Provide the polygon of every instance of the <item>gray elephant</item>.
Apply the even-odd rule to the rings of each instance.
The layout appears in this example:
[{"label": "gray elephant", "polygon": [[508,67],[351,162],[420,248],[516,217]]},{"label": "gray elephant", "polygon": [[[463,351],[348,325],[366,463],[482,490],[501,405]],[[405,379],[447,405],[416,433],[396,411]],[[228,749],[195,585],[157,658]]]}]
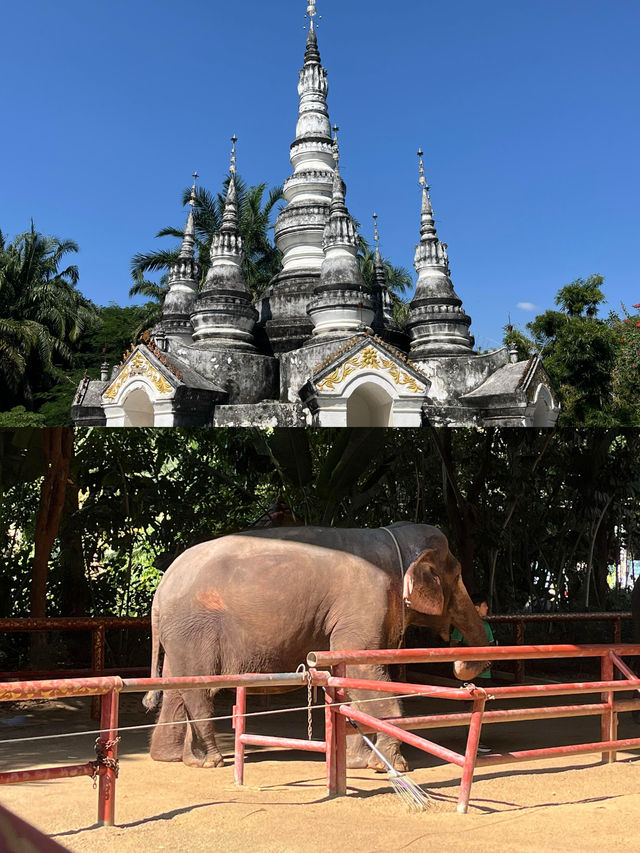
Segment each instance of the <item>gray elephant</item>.
[{"label": "gray elephant", "polygon": [[[408,624],[429,622],[442,633],[453,623],[473,646],[487,645],[487,634],[461,580],[460,565],[451,553],[445,535],[433,526],[400,522],[380,529],[353,529],[298,527],[248,531],[200,544],[181,554],[166,572],[155,594],[152,610],[152,677],[160,677],[161,648],[164,652],[163,675],[170,676],[294,671],[311,650],[379,649],[397,647]],[[188,765],[206,768],[223,764],[212,722],[197,722],[212,715],[213,691],[167,691],[163,697],[159,720],[151,739],[151,756],[156,760],[183,761]],[[359,737],[349,737],[348,766],[384,768]],[[378,733],[377,745],[399,771],[408,769],[396,740]],[[383,698],[362,708],[377,716],[398,716],[401,712],[397,699]],[[386,666],[354,666],[347,669],[348,676],[389,680]],[[467,680],[478,674],[487,663],[455,664],[456,677]],[[147,693],[143,702],[149,710],[159,707],[160,692]],[[351,698],[358,701],[381,695],[357,690]]]}]

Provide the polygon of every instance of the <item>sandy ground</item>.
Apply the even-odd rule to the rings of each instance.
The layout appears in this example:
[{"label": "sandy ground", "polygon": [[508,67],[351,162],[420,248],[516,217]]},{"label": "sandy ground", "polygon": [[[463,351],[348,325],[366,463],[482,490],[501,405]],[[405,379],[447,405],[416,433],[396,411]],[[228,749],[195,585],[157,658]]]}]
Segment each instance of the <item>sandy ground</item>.
[{"label": "sandy ground", "polygon": [[[410,777],[433,795],[433,807],[421,814],[408,813],[383,774],[367,771],[350,771],[348,797],[329,799],[326,794],[323,757],[297,752],[249,750],[243,789],[233,786],[231,726],[226,721],[219,726],[221,744],[228,760],[224,769],[198,770],[148,759],[148,730],[123,732],[115,828],[96,826],[97,794],[89,777],[2,787],[0,802],[73,851],[145,851],[149,850],[206,851],[317,851],[329,843],[353,851],[422,851],[437,845],[444,850],[533,851],[640,850],[640,753],[620,752],[616,764],[602,764],[599,756],[584,756],[477,770],[468,815],[456,814],[460,770],[409,748],[404,751],[412,767]],[[94,729],[85,699],[0,707],[0,741]],[[499,751],[598,740],[599,720],[594,717],[494,725],[484,729],[483,740]],[[52,737],[42,741],[0,743],[0,762],[3,770],[91,761],[95,735],[84,734],[68,738]],[[249,722],[248,731],[306,737],[306,712],[262,717]],[[121,696],[121,726],[149,724],[136,695]],[[434,740],[458,751],[464,750],[463,729],[440,729],[431,733]],[[405,714],[426,713],[444,709],[421,698],[406,701]],[[270,699],[271,710],[305,703],[305,694],[296,693]],[[620,714],[620,737],[640,737],[640,728],[628,714]],[[252,696],[250,711],[265,711],[265,699]],[[215,714],[229,713],[231,696],[219,702]],[[322,737],[321,717],[314,721],[314,737]]]}]

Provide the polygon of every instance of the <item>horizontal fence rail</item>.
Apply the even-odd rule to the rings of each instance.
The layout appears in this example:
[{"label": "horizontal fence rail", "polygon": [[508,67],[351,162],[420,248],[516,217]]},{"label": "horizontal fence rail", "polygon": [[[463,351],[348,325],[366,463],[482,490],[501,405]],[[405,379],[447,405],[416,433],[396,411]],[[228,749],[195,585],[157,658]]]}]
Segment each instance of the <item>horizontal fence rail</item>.
[{"label": "horizontal fence rail", "polygon": [[[566,645],[555,645],[437,649],[408,649],[311,652],[306,658],[314,678],[318,674],[315,667],[330,666],[332,675],[327,678],[322,672],[322,682],[334,691],[331,697],[332,709],[342,720],[342,726],[334,722],[331,741],[327,740],[328,783],[331,794],[346,795],[346,734],[344,723],[347,718],[361,723],[370,731],[383,732],[462,768],[458,808],[460,814],[468,811],[471,788],[476,767],[563,756],[601,752],[604,761],[613,762],[619,749],[640,749],[640,738],[617,739],[618,712],[640,709],[640,699],[616,703],[616,693],[631,690],[640,694],[640,680],[620,657],[640,655],[640,645]],[[434,715],[404,719],[379,719],[363,713],[346,702],[347,689],[361,689],[365,683],[368,690],[386,692],[390,682],[366,681],[347,675],[346,665],[418,663],[422,662],[483,661],[488,657],[506,660],[561,658],[601,658],[601,677],[599,681],[490,688],[468,684],[461,690],[455,692],[431,687],[427,689],[431,698],[473,698],[471,714],[440,714],[439,725],[469,725],[466,748],[463,755],[406,732],[408,728],[423,728],[434,720]],[[481,729],[486,717],[494,723],[510,720],[540,719],[553,716],[577,716],[597,714],[601,717],[601,739],[597,742],[506,753],[477,758]],[[509,709],[485,712],[487,702],[497,699],[600,693],[601,702],[588,705],[551,706],[547,708]],[[394,688],[418,695],[415,685],[395,684]]]},{"label": "horizontal fence rail", "polygon": [[[151,630],[150,617],[124,617],[102,616],[95,617],[9,618],[0,619],[0,633],[24,633],[57,631],[91,631],[92,664],[90,668],[80,669],[59,669],[35,672],[24,671],[0,671],[0,679],[21,679],[25,677],[50,678],[59,676],[87,677],[109,674],[145,675],[149,667],[105,669],[105,634],[107,630],[126,630],[130,629]],[[613,626],[613,644],[620,644],[622,635],[622,622],[632,620],[631,611],[615,612],[576,613],[501,614],[489,616],[487,621],[493,624],[513,624],[513,645],[525,645],[525,625],[544,623],[611,622]],[[520,682],[525,678],[525,660],[516,660],[515,679]],[[98,717],[98,706],[95,702],[92,708],[92,716]]]},{"label": "horizontal fence rail", "polygon": [[[640,709],[640,698],[615,701],[618,693],[630,690],[636,697],[640,692],[640,679],[621,658],[640,656],[640,645],[555,645],[437,649],[402,649],[311,652],[308,656],[309,670],[295,673],[260,673],[162,678],[124,678],[117,676],[0,683],[0,701],[89,696],[102,696],[100,735],[96,745],[97,761],[77,765],[0,773],[0,785],[86,775],[98,780],[98,823],[114,825],[119,732],[118,714],[119,694],[155,690],[192,690],[210,688],[236,688],[232,719],[235,736],[234,774],[237,785],[244,784],[244,752],[247,745],[303,750],[325,754],[328,793],[332,795],[346,795],[346,740],[348,719],[355,721],[365,732],[383,732],[462,769],[458,811],[467,812],[475,768],[544,758],[601,752],[605,761],[615,761],[617,750],[640,749],[640,738],[617,738],[617,716],[620,711]],[[599,658],[601,663],[600,681],[484,688],[471,682],[458,688],[363,679],[346,672],[349,665],[444,661],[484,661],[489,655],[492,659]],[[269,736],[246,732],[246,695],[248,690],[306,686],[323,688],[325,696],[325,740]],[[599,742],[517,751],[477,758],[477,751],[481,729],[484,723],[580,716],[600,715],[602,733]],[[431,698],[472,702],[471,712],[432,714],[419,717],[381,719],[363,711],[357,693],[350,697],[348,692],[366,689],[368,694],[390,692],[403,695],[427,695]],[[487,703],[497,699],[570,695],[599,694],[600,701],[587,704],[512,709],[486,710]],[[438,727],[469,726],[464,755],[407,730]],[[331,667],[329,672],[317,669],[320,665]]]}]

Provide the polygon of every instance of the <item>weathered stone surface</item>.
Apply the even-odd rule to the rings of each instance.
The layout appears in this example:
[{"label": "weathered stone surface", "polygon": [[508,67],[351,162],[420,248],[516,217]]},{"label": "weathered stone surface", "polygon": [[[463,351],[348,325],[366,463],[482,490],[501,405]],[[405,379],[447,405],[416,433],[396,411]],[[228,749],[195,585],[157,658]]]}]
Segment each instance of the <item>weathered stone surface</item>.
[{"label": "weathered stone surface", "polygon": [[276,398],[278,394],[278,363],[275,358],[255,353],[232,350],[214,346],[195,346],[179,347],[176,352],[180,359],[188,362],[195,371],[214,382],[228,393],[228,403],[250,403]]},{"label": "weathered stone surface", "polygon": [[213,426],[218,427],[259,427],[263,428],[290,427],[305,427],[308,423],[305,411],[301,403],[289,403],[264,402],[251,405],[243,404],[217,406],[214,413]]},{"label": "weathered stone surface", "polygon": [[470,353],[458,356],[434,356],[427,359],[415,358],[412,352],[409,357],[431,381],[430,398],[439,405],[448,405],[458,401],[460,396],[474,390],[492,373],[508,363],[508,353],[506,348],[483,354]]},{"label": "weathered stone surface", "polygon": [[337,335],[326,340],[312,341],[305,347],[288,353],[283,353],[280,357],[280,399],[284,402],[300,402],[299,391],[305,383],[313,374],[316,368],[339,349],[353,339],[353,335]]},{"label": "weathered stone surface", "polygon": [[71,409],[71,417],[76,426],[104,426],[106,422],[106,416],[102,404],[102,395],[112,380],[102,381],[91,380],[86,376],[79,384]]}]

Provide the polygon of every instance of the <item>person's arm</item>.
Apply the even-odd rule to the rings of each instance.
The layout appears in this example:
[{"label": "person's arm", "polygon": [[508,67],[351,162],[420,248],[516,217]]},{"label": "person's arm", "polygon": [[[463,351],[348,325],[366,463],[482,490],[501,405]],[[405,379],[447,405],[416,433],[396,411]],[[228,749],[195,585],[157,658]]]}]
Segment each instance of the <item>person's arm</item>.
[{"label": "person's arm", "polygon": [[450,634],[450,643],[449,643],[451,647],[457,647],[463,645],[463,637],[460,631],[455,627]]}]

